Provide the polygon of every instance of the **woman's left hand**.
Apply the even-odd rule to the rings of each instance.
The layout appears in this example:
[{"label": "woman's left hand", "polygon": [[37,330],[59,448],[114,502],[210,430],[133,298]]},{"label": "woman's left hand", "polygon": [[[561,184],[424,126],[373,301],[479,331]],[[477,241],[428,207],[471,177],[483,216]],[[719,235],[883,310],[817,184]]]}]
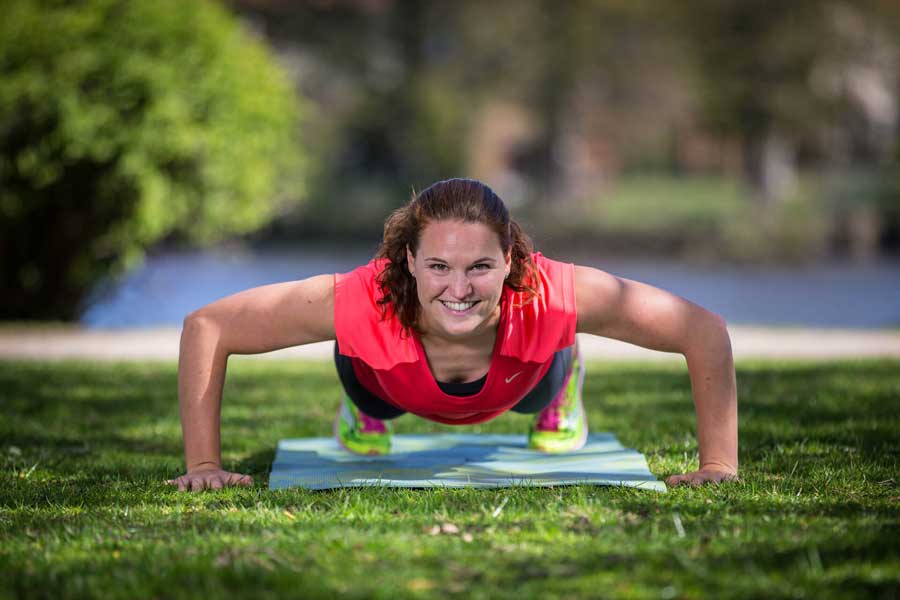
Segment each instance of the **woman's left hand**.
[{"label": "woman's left hand", "polygon": [[697,487],[706,483],[714,483],[716,484],[728,481],[737,481],[738,479],[736,472],[728,470],[711,468],[705,468],[698,471],[690,472],[685,474],[673,475],[666,479],[666,483],[669,487],[673,487],[681,485],[689,485],[693,487]]}]

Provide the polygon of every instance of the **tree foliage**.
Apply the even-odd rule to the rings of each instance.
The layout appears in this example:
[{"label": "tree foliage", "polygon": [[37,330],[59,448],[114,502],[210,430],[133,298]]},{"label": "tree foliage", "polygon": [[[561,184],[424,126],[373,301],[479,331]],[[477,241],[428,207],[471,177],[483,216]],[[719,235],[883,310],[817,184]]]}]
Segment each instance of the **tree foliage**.
[{"label": "tree foliage", "polygon": [[268,222],[283,203],[301,197],[305,162],[297,145],[297,124],[302,112],[288,77],[275,63],[263,44],[246,33],[225,9],[212,2],[96,0],[62,1],[12,0],[4,3],[4,17],[0,25],[0,268],[5,296],[0,313],[1,318],[74,318],[89,289],[99,280],[139,259],[147,245],[172,234],[207,243],[230,234],[248,232]]}]

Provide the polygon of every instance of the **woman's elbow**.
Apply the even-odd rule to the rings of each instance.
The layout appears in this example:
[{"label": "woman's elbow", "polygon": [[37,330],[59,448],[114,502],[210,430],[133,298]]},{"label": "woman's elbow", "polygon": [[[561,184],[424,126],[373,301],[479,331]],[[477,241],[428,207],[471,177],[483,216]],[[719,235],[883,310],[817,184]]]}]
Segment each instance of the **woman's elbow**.
[{"label": "woman's elbow", "polygon": [[704,329],[708,331],[707,336],[708,344],[722,354],[726,354],[730,357],[732,353],[731,341],[726,320],[720,314],[708,311],[707,323]]},{"label": "woman's elbow", "polygon": [[181,337],[182,341],[193,338],[208,340],[213,334],[217,339],[221,330],[220,324],[213,314],[204,307],[194,311],[187,315],[183,321]]},{"label": "woman's elbow", "polygon": [[194,329],[203,326],[208,326],[214,322],[209,312],[206,307],[202,307],[186,315],[183,321],[182,328],[183,330]]},{"label": "woman's elbow", "polygon": [[687,337],[689,341],[684,352],[685,356],[698,353],[707,354],[711,352],[720,355],[726,355],[731,356],[731,342],[726,320],[721,315],[702,308],[695,317],[694,326],[690,328],[693,334]]},{"label": "woman's elbow", "polygon": [[728,337],[728,329],[726,320],[720,315],[714,312],[707,310],[709,325],[712,329]]},{"label": "woman's elbow", "polygon": [[213,355],[228,357],[233,353],[229,347],[227,331],[213,315],[201,308],[184,317],[179,346],[180,358]]}]

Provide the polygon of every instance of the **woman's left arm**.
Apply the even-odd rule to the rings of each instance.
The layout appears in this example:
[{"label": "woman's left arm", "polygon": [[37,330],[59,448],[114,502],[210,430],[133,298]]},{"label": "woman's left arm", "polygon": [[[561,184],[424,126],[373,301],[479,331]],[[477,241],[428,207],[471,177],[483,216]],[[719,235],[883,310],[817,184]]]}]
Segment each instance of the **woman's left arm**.
[{"label": "woman's left arm", "polygon": [[669,477],[666,481],[670,486],[682,484],[699,485],[706,482],[719,482],[736,478],[738,471],[737,399],[735,373],[730,340],[724,320],[716,314],[675,295],[648,285],[614,276],[591,267],[575,266],[575,288],[577,308],[577,331],[616,339],[658,351],[681,353],[685,356],[689,371],[697,420],[700,469],[696,471]]}]

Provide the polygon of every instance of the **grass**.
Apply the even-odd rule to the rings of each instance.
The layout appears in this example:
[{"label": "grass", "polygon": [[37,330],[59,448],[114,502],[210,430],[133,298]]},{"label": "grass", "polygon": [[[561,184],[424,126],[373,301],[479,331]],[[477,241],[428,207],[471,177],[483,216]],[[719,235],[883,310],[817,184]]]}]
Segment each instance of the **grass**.
[{"label": "grass", "polygon": [[681,177],[657,173],[631,173],[576,203],[550,203],[539,205],[528,218],[537,238],[552,248],[579,247],[596,247],[623,255],[676,256],[708,262],[803,262],[826,257],[836,216],[828,204],[818,199],[823,193],[821,182],[811,177],[802,179],[789,198],[765,208],[753,200],[750,192],[737,180],[720,176],[701,176]]},{"label": "grass", "polygon": [[608,229],[625,233],[652,234],[662,231],[690,231],[699,230],[703,233],[708,233],[722,227],[726,222],[746,219],[751,200],[737,181],[718,177],[700,177],[682,178],[658,176],[632,176],[622,178],[609,193],[601,195],[599,201],[590,205],[596,219]]},{"label": "grass", "polygon": [[[254,475],[256,487],[185,495],[161,483],[182,471],[175,365],[0,362],[0,597],[97,598],[257,596],[276,598],[344,595],[388,598],[454,595],[479,598],[580,597],[665,598],[681,597],[896,598],[900,587],[900,516],[897,487],[900,363],[893,361],[818,363],[744,363],[740,365],[742,482],[698,489],[678,488],[666,494],[592,486],[528,489],[266,491],[266,477],[278,438],[328,435],[338,392],[337,378],[328,364],[232,360],[225,392],[222,426],[225,466]],[[697,457],[687,371],[681,365],[590,365],[585,394],[593,430],[614,430],[624,443],[645,453],[658,478],[693,467]],[[529,418],[511,414],[469,431],[522,432]],[[398,432],[451,430],[406,415],[397,422]]]}]

